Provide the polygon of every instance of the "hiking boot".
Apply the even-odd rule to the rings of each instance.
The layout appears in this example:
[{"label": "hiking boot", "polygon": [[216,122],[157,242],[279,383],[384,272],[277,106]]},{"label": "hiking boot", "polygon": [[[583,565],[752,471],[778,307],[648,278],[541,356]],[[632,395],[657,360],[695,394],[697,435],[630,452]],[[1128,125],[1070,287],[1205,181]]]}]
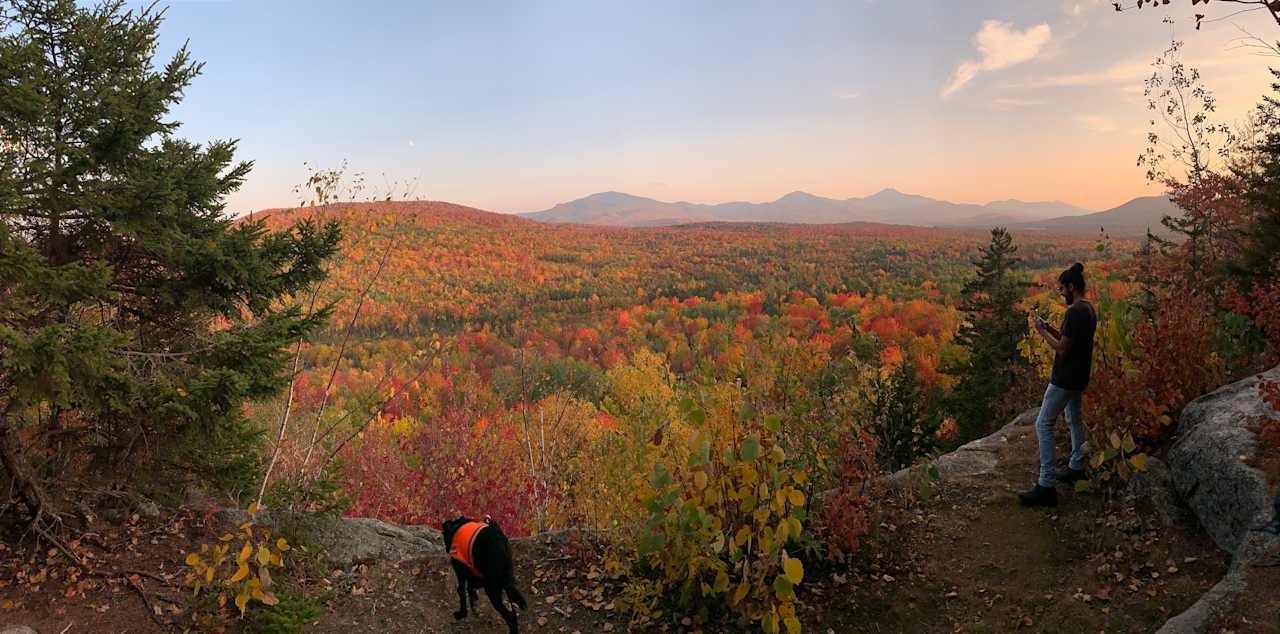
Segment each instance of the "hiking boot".
[{"label": "hiking boot", "polygon": [[1044,487],[1037,484],[1028,492],[1018,494],[1020,502],[1023,506],[1033,507],[1038,506],[1057,506],[1058,500],[1056,488],[1052,487]]},{"label": "hiking boot", "polygon": [[1069,468],[1064,469],[1060,469],[1055,472],[1055,478],[1058,484],[1070,485],[1083,480],[1088,480],[1088,477],[1084,470]]}]

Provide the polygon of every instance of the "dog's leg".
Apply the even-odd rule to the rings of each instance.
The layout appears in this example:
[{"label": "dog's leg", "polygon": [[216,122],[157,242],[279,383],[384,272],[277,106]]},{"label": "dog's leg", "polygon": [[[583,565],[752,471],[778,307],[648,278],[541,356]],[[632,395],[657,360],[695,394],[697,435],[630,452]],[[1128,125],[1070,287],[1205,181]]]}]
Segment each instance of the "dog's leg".
[{"label": "dog's leg", "polygon": [[[460,573],[455,569],[458,584],[457,588],[460,604],[459,610],[454,613],[454,618],[458,620],[465,618],[467,615],[467,601],[466,603],[468,585],[466,576]],[[471,593],[475,593],[474,588]]]},{"label": "dog's leg", "polygon": [[486,583],[485,590],[491,602],[507,624],[509,629],[509,634],[518,634],[518,625],[516,615],[505,604],[502,597],[503,588],[499,586]]},{"label": "dog's leg", "polygon": [[508,599],[523,611],[527,610],[527,605],[525,600],[515,585],[514,579],[510,579],[505,589]]},{"label": "dog's leg", "polygon": [[468,586],[470,605],[471,610],[474,611],[476,610],[476,605],[478,601],[478,592],[475,584],[473,583]]}]

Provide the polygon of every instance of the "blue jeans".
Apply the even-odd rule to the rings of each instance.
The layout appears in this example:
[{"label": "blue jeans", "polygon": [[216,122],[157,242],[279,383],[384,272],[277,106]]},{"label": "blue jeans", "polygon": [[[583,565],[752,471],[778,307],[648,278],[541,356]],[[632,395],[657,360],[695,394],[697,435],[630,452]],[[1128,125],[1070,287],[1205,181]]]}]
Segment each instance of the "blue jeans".
[{"label": "blue jeans", "polygon": [[1082,392],[1064,389],[1050,383],[1045,392],[1039,414],[1035,424],[1038,439],[1040,466],[1038,483],[1045,487],[1052,487],[1056,484],[1055,444],[1054,440],[1055,424],[1058,417],[1065,410],[1067,423],[1070,430],[1072,450],[1069,466],[1073,469],[1083,470],[1086,459],[1084,445],[1086,438],[1082,409]]}]

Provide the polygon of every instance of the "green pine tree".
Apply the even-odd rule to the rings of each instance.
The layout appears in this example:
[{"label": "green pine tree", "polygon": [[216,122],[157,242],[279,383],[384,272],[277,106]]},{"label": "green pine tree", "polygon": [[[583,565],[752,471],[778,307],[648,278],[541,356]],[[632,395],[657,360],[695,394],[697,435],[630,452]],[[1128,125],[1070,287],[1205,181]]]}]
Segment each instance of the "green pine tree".
[{"label": "green pine tree", "polygon": [[977,268],[976,277],[963,286],[960,308],[967,316],[957,335],[957,341],[968,353],[965,361],[943,368],[945,372],[956,377],[958,381],[948,398],[946,408],[956,420],[960,429],[960,440],[965,441],[988,434],[1007,412],[1000,411],[998,405],[1002,396],[1012,387],[1016,371],[1028,364],[1016,347],[1026,333],[1026,317],[1015,307],[1024,295],[1026,285],[1015,274],[1021,264],[1012,236],[1005,228],[998,227],[991,230],[991,242],[980,250],[980,257],[972,262]]},{"label": "green pine tree", "polygon": [[[1254,285],[1266,285],[1280,277],[1280,97],[1266,95],[1257,109],[1256,126],[1265,132],[1256,145],[1251,148],[1252,159],[1240,170],[1252,212],[1251,221],[1246,229],[1245,247],[1227,264],[1227,270],[1235,276],[1245,291]],[[1280,95],[1280,81],[1272,85],[1273,92]],[[1280,70],[1272,69],[1271,73],[1276,79],[1280,79]]]},{"label": "green pine tree", "polygon": [[890,372],[882,373],[873,368],[866,369],[870,377],[861,393],[862,413],[866,418],[866,423],[876,436],[876,460],[882,470],[890,473],[911,465],[918,459],[934,449],[936,434],[943,420],[938,407],[938,390],[923,385],[917,377],[918,367],[908,358]]},{"label": "green pine tree", "polygon": [[88,9],[71,0],[18,0],[0,4],[0,462],[26,507],[36,519],[59,508],[50,479],[113,478],[139,486],[179,486],[192,482],[234,487],[249,484],[258,461],[257,435],[242,416],[242,403],[271,396],[287,383],[284,348],[319,327],[328,311],[305,315],[294,295],[320,280],[341,236],[337,226],[303,222],[285,231],[271,232],[260,222],[237,222],[224,211],[224,198],[240,186],[252,164],[234,161],[234,140],[198,145],[174,137],[179,124],[167,115],[202,68],[182,48],[160,68],[153,63],[162,13],[153,10],[127,11],[119,0]]}]

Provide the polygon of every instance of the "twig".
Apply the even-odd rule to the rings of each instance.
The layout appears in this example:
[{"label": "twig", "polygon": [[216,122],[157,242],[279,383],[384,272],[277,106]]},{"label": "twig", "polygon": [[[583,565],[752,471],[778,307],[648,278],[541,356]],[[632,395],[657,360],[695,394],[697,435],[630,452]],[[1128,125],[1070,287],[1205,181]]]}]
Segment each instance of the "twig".
[{"label": "twig", "polygon": [[154,580],[163,584],[168,584],[170,581],[153,573],[140,570],[130,569],[112,569],[110,570],[93,570],[86,572],[90,576],[108,578],[127,578],[132,575],[136,575],[140,577],[145,577]]},{"label": "twig", "polygon": [[[384,411],[395,395],[393,394],[383,400],[380,404],[377,409],[370,413],[363,423],[349,434],[330,451],[323,462],[319,463],[319,467],[320,473],[328,465],[345,446],[351,440],[365,430],[369,424],[380,414]],[[411,384],[418,380],[429,371],[431,367],[431,363],[426,363],[421,371],[420,371],[406,383]]]},{"label": "twig", "polygon": [[380,260],[378,267],[359,297],[351,318],[346,326],[340,348],[337,354],[322,396],[322,400],[316,414],[312,437],[302,463],[301,468],[305,471],[313,454],[316,443],[316,435],[319,431],[323,415],[328,402],[330,393],[353,331],[368,295],[381,275],[392,251],[396,244],[396,240],[392,238],[388,243]]},{"label": "twig", "polygon": [[40,517],[39,516],[31,523],[31,528],[37,532],[44,540],[53,545],[65,555],[78,567],[83,569],[84,565],[81,559],[76,555],[57,538],[40,526]]},{"label": "twig", "polygon": [[146,594],[141,582],[136,582],[130,578],[126,578],[129,586],[135,590],[142,599],[149,615],[154,622],[163,628],[169,628],[172,624],[161,619],[150,599]]},{"label": "twig", "polygon": [[[264,475],[260,490],[257,499],[257,505],[260,506],[273,471],[279,457],[283,441],[286,434],[288,418],[292,407],[297,383],[303,338],[301,334],[296,345],[288,392],[282,411],[279,426],[279,433],[272,449],[271,457]],[[312,296],[313,303],[319,288],[318,284],[316,290]]]}]

